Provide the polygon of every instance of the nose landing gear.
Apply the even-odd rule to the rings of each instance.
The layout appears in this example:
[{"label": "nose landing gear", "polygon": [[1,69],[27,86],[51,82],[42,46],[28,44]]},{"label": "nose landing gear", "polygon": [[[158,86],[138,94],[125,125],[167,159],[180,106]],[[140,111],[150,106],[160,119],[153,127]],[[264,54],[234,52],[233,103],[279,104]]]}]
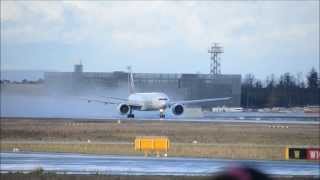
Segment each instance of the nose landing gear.
[{"label": "nose landing gear", "polygon": [[160,116],[161,120],[163,118],[165,118],[164,109],[160,109]]}]

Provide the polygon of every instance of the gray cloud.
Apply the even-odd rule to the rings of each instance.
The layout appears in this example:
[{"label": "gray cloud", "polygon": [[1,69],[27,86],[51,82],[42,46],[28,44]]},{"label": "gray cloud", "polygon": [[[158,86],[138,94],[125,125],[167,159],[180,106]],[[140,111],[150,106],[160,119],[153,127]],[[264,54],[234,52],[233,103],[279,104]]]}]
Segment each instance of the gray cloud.
[{"label": "gray cloud", "polygon": [[278,2],[274,1],[224,2],[163,1],[147,2],[142,1],[129,2],[97,1],[90,2],[86,1],[33,1],[29,2],[19,1],[1,1],[1,16],[3,43],[19,44],[24,43],[50,42],[77,45],[87,43],[91,43],[104,49],[107,41],[111,44],[114,52],[122,50],[129,54],[147,53],[151,49],[165,49],[174,45],[181,46],[194,54],[203,54],[212,41],[221,42],[228,51],[234,53],[226,56],[227,67],[233,58],[237,57],[237,61],[241,61],[245,64],[250,63],[257,66],[271,54],[275,55],[274,59],[279,58],[290,58],[292,54],[314,55],[307,61],[313,61],[309,64],[314,64],[319,53],[319,1],[298,2],[284,1]]}]

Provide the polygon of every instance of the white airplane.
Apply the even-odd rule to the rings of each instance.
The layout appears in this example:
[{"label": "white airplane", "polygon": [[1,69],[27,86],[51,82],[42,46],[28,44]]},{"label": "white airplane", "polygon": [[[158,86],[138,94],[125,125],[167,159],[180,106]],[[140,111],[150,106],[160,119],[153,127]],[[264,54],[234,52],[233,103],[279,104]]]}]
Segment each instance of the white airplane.
[{"label": "white airplane", "polygon": [[189,104],[195,104],[208,102],[221,101],[225,101],[231,99],[231,97],[218,98],[206,99],[193,100],[175,101],[170,101],[169,97],[164,93],[159,92],[141,93],[136,93],[135,90],[133,75],[129,67],[128,80],[129,91],[130,95],[127,99],[112,97],[104,97],[110,99],[106,101],[105,100],[101,100],[85,99],[89,102],[93,101],[102,103],[107,104],[113,104],[117,105],[117,108],[121,115],[125,115],[129,118],[134,118],[133,111],[160,111],[160,118],[165,118],[165,113],[164,113],[167,108],[171,108],[173,115],[179,115],[183,114],[184,110],[184,105]]}]

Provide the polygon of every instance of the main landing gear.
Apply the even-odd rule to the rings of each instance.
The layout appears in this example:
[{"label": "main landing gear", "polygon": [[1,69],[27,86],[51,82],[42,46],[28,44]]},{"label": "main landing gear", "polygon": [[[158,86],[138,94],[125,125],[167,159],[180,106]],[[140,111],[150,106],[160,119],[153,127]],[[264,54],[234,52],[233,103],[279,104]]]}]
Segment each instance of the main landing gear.
[{"label": "main landing gear", "polygon": [[134,114],[132,112],[132,108],[130,108],[129,115],[128,113],[127,118],[134,118]]}]

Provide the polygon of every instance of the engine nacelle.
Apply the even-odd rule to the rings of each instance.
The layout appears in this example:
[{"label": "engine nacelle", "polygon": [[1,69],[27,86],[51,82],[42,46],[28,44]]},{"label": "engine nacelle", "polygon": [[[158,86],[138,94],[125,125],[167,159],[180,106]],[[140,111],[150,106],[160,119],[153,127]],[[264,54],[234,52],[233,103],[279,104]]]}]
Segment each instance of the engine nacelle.
[{"label": "engine nacelle", "polygon": [[181,104],[174,104],[171,109],[172,109],[172,113],[175,115],[181,115],[184,111],[184,106]]},{"label": "engine nacelle", "polygon": [[129,112],[130,108],[130,106],[126,104],[119,104],[117,108],[120,113],[123,114],[127,114]]}]

